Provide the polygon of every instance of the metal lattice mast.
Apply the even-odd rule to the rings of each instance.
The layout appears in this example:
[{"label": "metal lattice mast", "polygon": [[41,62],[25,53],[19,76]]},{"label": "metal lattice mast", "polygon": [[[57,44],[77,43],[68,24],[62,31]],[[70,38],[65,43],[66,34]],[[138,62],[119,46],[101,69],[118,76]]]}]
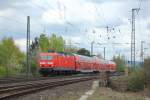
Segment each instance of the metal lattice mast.
[{"label": "metal lattice mast", "polygon": [[105,50],[106,48],[104,46],[104,57],[103,57],[105,61]]},{"label": "metal lattice mast", "polygon": [[91,44],[91,55],[93,55],[93,47],[94,41],[92,41]]},{"label": "metal lattice mast", "polygon": [[143,49],[144,45],[143,47],[144,41],[141,41],[141,60],[142,66],[143,68],[144,58],[144,47]]},{"label": "metal lattice mast", "polygon": [[135,12],[139,10],[139,8],[135,8],[133,9],[132,10],[132,26],[131,39],[131,66],[135,68]]}]

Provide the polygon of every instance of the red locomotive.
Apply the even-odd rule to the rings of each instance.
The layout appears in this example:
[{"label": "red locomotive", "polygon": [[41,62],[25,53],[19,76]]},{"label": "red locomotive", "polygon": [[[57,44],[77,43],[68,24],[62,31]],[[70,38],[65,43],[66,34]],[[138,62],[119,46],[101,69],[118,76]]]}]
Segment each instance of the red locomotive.
[{"label": "red locomotive", "polygon": [[96,57],[90,57],[74,54],[71,55],[62,53],[40,53],[39,56],[39,61],[38,59],[40,68],[40,74],[44,75],[48,75],[53,73],[57,74],[64,73],[68,73],[85,72],[98,72],[103,70],[111,72],[114,72],[116,69],[116,64],[114,62],[106,60],[100,59]]}]

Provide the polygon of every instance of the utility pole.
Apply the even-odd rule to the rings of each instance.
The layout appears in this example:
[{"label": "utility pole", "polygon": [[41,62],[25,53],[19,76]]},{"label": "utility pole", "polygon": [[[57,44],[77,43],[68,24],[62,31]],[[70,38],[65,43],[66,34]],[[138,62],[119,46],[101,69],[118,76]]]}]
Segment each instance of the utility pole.
[{"label": "utility pole", "polygon": [[139,8],[136,8],[132,9],[132,26],[131,39],[131,67],[134,67],[135,69],[135,12],[139,11]]},{"label": "utility pole", "polygon": [[93,47],[94,41],[92,41],[91,44],[91,55],[93,55]]},{"label": "utility pole", "polygon": [[27,16],[27,45],[26,49],[27,47],[26,56],[27,70],[27,77],[29,77],[30,73],[30,59],[31,61],[30,56],[30,16]]},{"label": "utility pole", "polygon": [[70,38],[69,43],[69,47],[70,51],[69,49],[70,53],[72,52],[71,47],[72,49],[72,42]]},{"label": "utility pole", "polygon": [[105,46],[104,48],[104,61],[105,59]]},{"label": "utility pole", "polygon": [[46,34],[46,26],[44,24],[43,33]]},{"label": "utility pole", "polygon": [[142,66],[143,68],[144,56],[144,51],[143,47],[144,41],[141,41],[141,60]]},{"label": "utility pole", "polygon": [[107,26],[106,25],[107,33],[109,32],[109,27]]}]

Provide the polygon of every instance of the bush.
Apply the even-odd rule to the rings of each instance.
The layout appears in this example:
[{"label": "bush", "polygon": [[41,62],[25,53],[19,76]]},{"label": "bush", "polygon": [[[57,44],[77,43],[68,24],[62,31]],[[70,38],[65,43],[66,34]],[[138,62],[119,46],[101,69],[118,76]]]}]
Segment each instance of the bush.
[{"label": "bush", "polygon": [[143,74],[144,82],[146,87],[150,87],[150,57],[144,60]]},{"label": "bush", "polygon": [[32,58],[31,63],[31,72],[33,76],[35,76],[39,75],[38,70],[38,66],[36,60],[33,60]]},{"label": "bush", "polygon": [[117,65],[116,70],[119,72],[124,72],[125,64],[124,60],[124,56],[119,56],[115,57],[114,55],[113,60],[116,64]]},{"label": "bush", "polygon": [[128,83],[128,87],[130,91],[139,91],[144,89],[144,83],[142,75],[142,71],[140,70],[137,70],[133,71],[129,77]]},{"label": "bush", "polygon": [[139,69],[132,71],[130,75],[129,73],[129,76],[123,76],[111,78],[111,83],[112,89],[114,86],[116,90],[123,91],[121,90],[125,91],[129,90],[130,91],[135,91],[133,92],[139,91],[144,89],[144,81],[143,77],[142,73],[143,75],[143,70]]},{"label": "bush", "polygon": [[0,77],[2,77],[6,75],[6,69],[4,67],[0,66]]}]

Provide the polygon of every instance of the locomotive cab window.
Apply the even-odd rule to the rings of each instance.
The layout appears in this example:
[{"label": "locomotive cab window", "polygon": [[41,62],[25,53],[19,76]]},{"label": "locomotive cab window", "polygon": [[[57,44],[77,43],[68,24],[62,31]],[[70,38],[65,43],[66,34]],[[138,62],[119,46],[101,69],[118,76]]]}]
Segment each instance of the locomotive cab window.
[{"label": "locomotive cab window", "polygon": [[47,56],[47,60],[52,60],[53,57],[51,56]]},{"label": "locomotive cab window", "polygon": [[52,60],[53,57],[51,56],[41,56],[41,58],[40,56],[41,60]]}]

